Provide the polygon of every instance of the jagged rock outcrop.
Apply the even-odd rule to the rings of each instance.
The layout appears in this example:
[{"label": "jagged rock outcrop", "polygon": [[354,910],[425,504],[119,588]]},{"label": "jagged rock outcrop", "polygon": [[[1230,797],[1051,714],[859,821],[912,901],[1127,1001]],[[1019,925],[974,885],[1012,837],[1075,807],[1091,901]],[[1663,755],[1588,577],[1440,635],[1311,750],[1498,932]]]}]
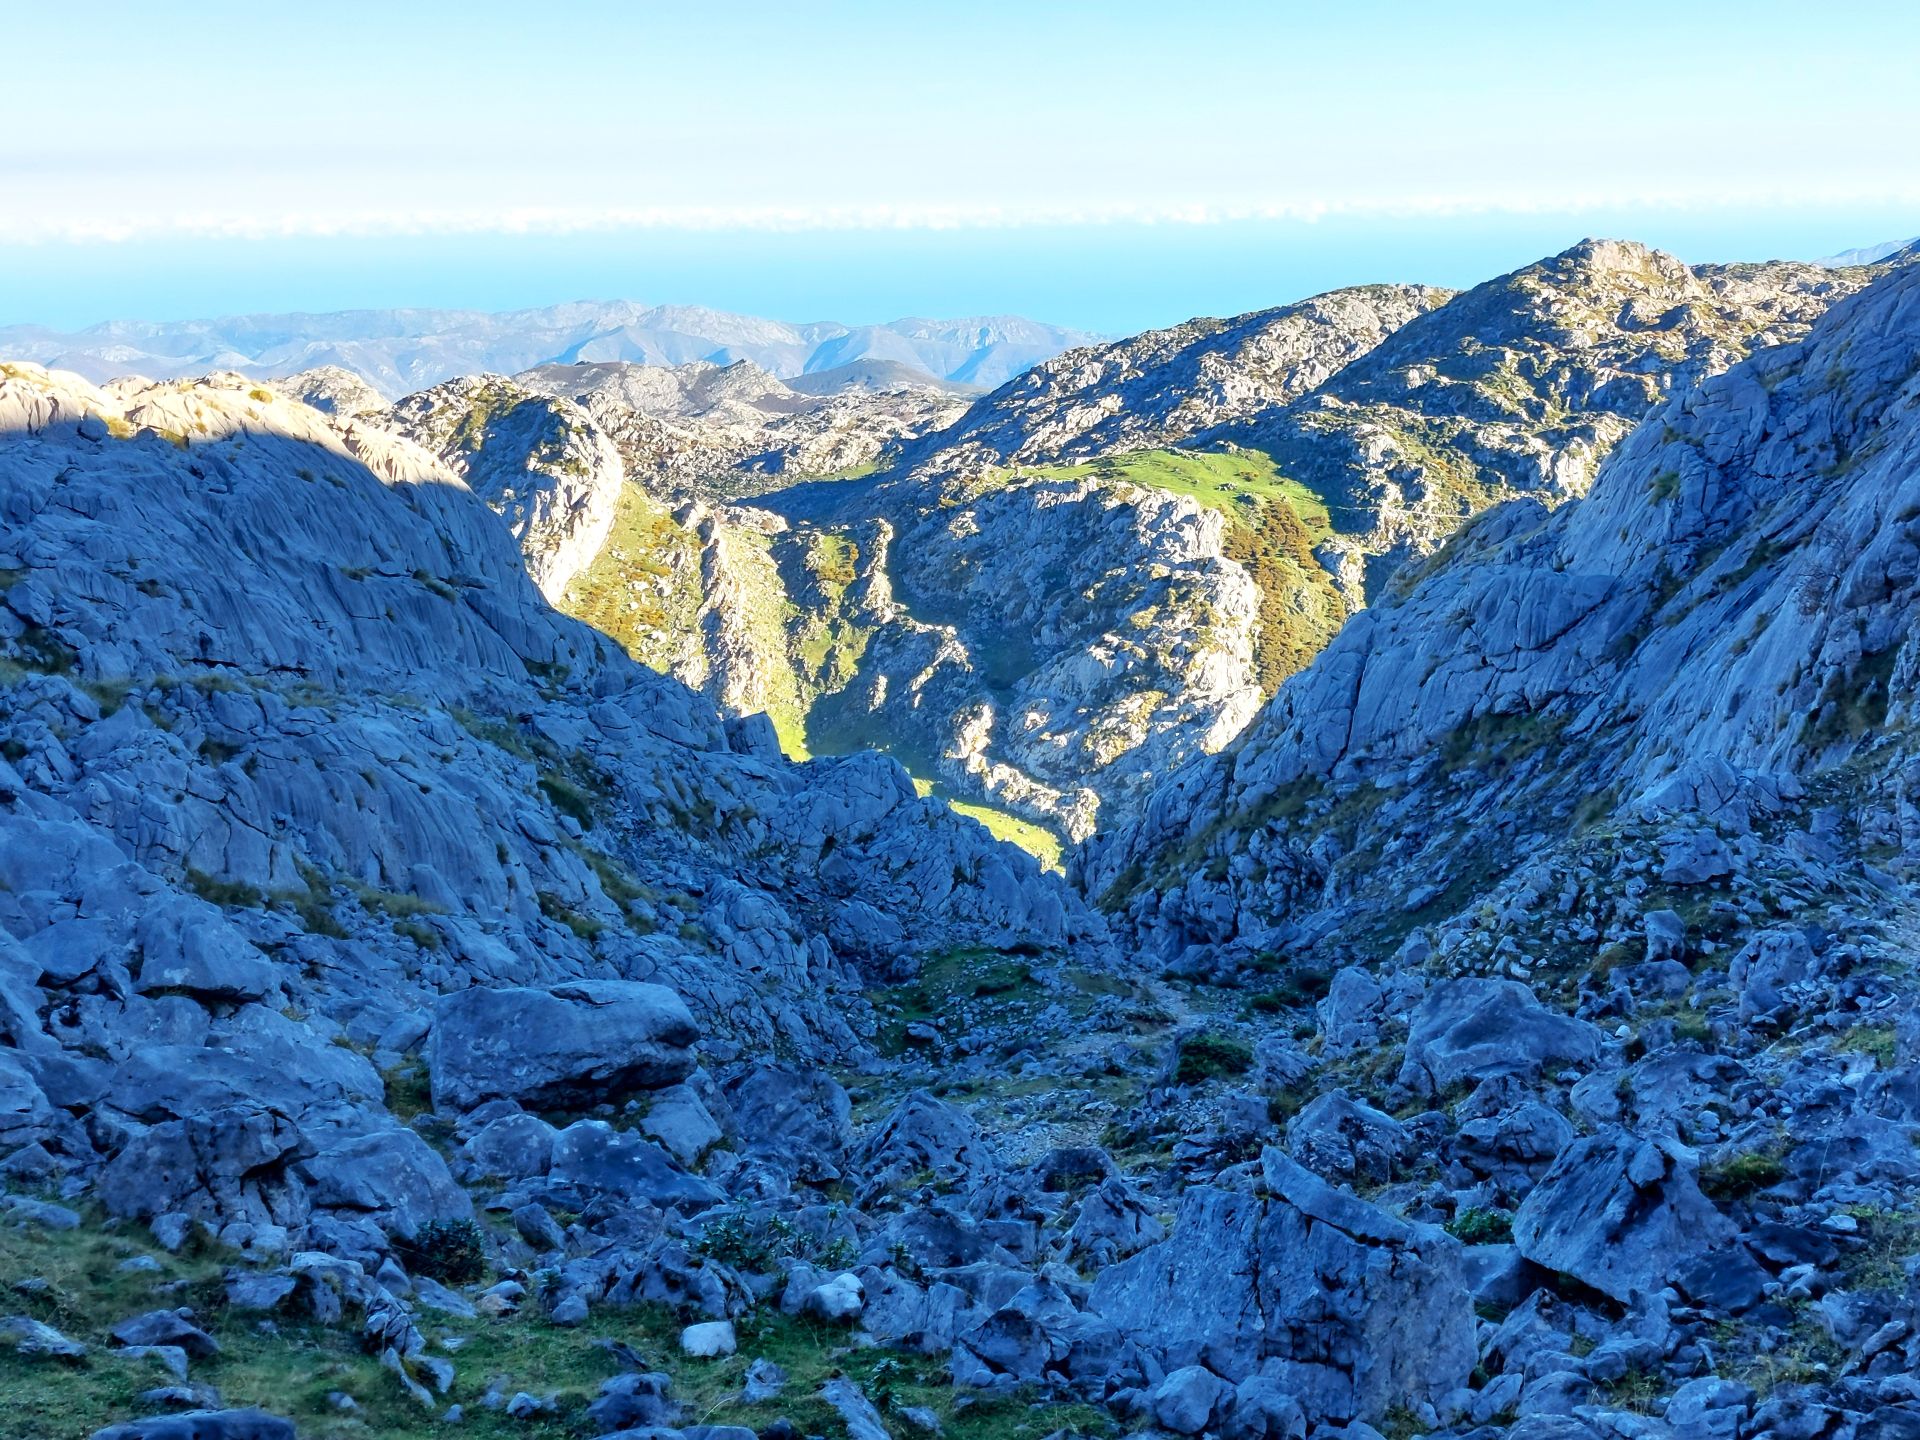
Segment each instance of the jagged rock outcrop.
[{"label": "jagged rock outcrop", "polygon": [[1284,470],[1322,495],[1338,518],[1323,558],[1356,600],[1371,599],[1404,560],[1431,552],[1468,517],[1496,501],[1523,493],[1553,504],[1585,492],[1602,458],[1660,401],[1762,348],[1798,338],[1831,303],[1858,289],[1873,272],[1794,264],[1689,267],[1670,256],[1630,242],[1596,240],[1489,282],[1410,322],[1298,404],[1227,433],[1233,438],[1271,450]]},{"label": "jagged rock outcrop", "polygon": [[[1193,917],[1192,938],[1252,945],[1333,895],[1377,823],[1403,827],[1395,868],[1422,863],[1437,893],[1476,861],[1508,869],[1526,853],[1517,833],[1463,836],[1461,819],[1499,801],[1533,833],[1566,819],[1590,793],[1638,802],[1640,813],[1744,818],[1796,793],[1794,773],[1853,752],[1895,706],[1906,607],[1900,494],[1910,475],[1913,271],[1900,271],[1836,309],[1801,346],[1776,349],[1676,399],[1615,452],[1587,500],[1553,512],[1530,500],[1500,507],[1463,532],[1434,565],[1352,621],[1312,668],[1287,686],[1230,752],[1173,777],[1137,822],[1090,846],[1080,862],[1085,885],[1169,939]],[[1289,850],[1288,796],[1304,807],[1320,791],[1355,796],[1351,844]],[[1257,876],[1242,865],[1163,888],[1154,852],[1171,844],[1208,856],[1265,858]],[[1677,823],[1667,844],[1677,848],[1700,831]]]},{"label": "jagged rock outcrop", "polygon": [[364,420],[377,424],[390,408],[388,399],[357,373],[335,365],[325,365],[275,378],[268,385],[276,393],[340,420]]},{"label": "jagged rock outcrop", "polygon": [[443,997],[436,1005],[425,1058],[436,1104],[464,1111],[487,1099],[509,1099],[533,1109],[556,1109],[595,1103],[605,1096],[636,1088],[660,1089],[686,1078],[698,1064],[692,1051],[700,1032],[679,996],[664,986],[602,979],[540,989],[524,987],[479,987]]},{"label": "jagged rock outcrop", "polygon": [[816,392],[793,388],[751,362],[742,359],[724,367],[702,362],[668,367],[610,363],[541,366],[518,376],[518,384],[578,403],[618,445],[629,476],[659,497],[738,498],[799,480],[834,475],[872,465],[887,448],[947,424],[964,408],[968,387],[945,385],[917,372],[903,372],[893,384]]},{"label": "jagged rock outcrop", "polygon": [[579,408],[564,400],[537,395],[498,375],[460,378],[407,397],[390,411],[384,423],[395,432],[435,453],[504,519],[522,551],[529,574],[547,597],[554,600],[607,542],[625,475],[617,449]]},{"label": "jagged rock outcrop", "polygon": [[[1077,851],[1073,874],[1130,938],[1176,973],[1264,991],[1263,1008],[1299,1017],[1326,976],[1303,1054],[1252,1022],[1247,1070],[1280,1082],[1302,1157],[1332,1175],[1366,1176],[1402,1216],[1440,1218],[1468,1242],[1467,1285],[1500,1319],[1480,1334],[1481,1385],[1433,1400],[1431,1428],[1567,1420],[1566,1434],[1608,1433],[1625,1385],[1651,1382],[1671,1395],[1669,1426],[1759,1435],[1804,1422],[1872,1433],[1912,1417],[1899,1371],[1913,1326],[1908,1283],[1920,1239],[1883,1213],[1913,1182],[1914,1109],[1886,1098],[1913,1066],[1919,1006],[1904,965],[1914,915],[1913,618],[1920,590],[1920,270],[1904,267],[1835,305],[1800,343],[1770,349],[1675,396],[1612,451],[1586,497],[1553,510],[1530,498],[1495,507],[1365,611],[1221,755],[1192,763],[1160,787],[1137,820]],[[1260,1117],[1223,1106],[1210,1131],[1184,1130],[1177,1154],[1213,1166],[1261,1131]],[[1791,1392],[1756,1407],[1752,1385],[1780,1372],[1756,1360],[1799,1336],[1826,1358],[1797,1367]],[[1403,1117],[1407,1144],[1387,1145],[1383,1122],[1328,1098],[1333,1083]],[[1800,1302],[1837,1321],[1800,1331]],[[1239,1292],[1211,1273],[1187,1295]],[[1215,1317],[1168,1330],[1236,1334]],[[1140,1256],[1095,1281],[1110,1291]],[[1223,1067],[1233,1052],[1217,1040],[1203,1054]]]},{"label": "jagged rock outcrop", "polygon": [[1225,320],[1199,319],[1103,345],[1073,350],[1037,365],[972,406],[955,424],[903,448],[905,461],[933,474],[952,474],[987,467],[1042,463],[1203,441],[1224,427],[1262,417],[1311,391],[1411,320],[1452,297],[1437,287],[1384,285],[1338,290],[1294,304]]},{"label": "jagged rock outcrop", "polygon": [[1566,1274],[1624,1303],[1657,1291],[1689,1261],[1730,1244],[1738,1230],[1706,1200],[1682,1162],[1646,1141],[1614,1129],[1570,1144],[1530,1192],[1513,1219],[1518,1253],[1547,1269]]}]

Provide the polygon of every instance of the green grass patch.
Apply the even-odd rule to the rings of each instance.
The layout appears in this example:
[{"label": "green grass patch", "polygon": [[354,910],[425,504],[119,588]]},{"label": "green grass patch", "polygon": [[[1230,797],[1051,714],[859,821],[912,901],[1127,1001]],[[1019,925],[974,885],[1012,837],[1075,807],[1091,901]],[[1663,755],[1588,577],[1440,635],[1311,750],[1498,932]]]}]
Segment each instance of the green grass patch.
[{"label": "green grass patch", "polygon": [[1061,872],[1064,843],[1058,835],[1042,826],[997,809],[970,801],[949,798],[947,802],[952,811],[982,824],[996,839],[1013,844],[1033,855],[1044,869]]},{"label": "green grass patch", "polygon": [[1252,1068],[1253,1058],[1251,1047],[1237,1038],[1204,1031],[1181,1039],[1178,1045],[1174,1074],[1175,1084],[1192,1085],[1210,1080],[1244,1075]]},{"label": "green grass patch", "polygon": [[1699,1187],[1708,1196],[1716,1200],[1730,1200],[1744,1198],[1778,1184],[1786,1178],[1787,1171],[1783,1158],[1776,1150],[1768,1149],[1735,1155],[1723,1161],[1703,1166],[1699,1173]]},{"label": "green grass patch", "polygon": [[[109,1327],[141,1311],[186,1305],[223,1346],[221,1355],[193,1362],[193,1378],[218,1388],[227,1407],[256,1406],[294,1421],[303,1440],[423,1440],[448,1433],[436,1413],[419,1406],[360,1344],[356,1315],[325,1328],[292,1311],[274,1318],[227,1310],[221,1276],[239,1257],[196,1244],[176,1257],[159,1250],[137,1226],[117,1227],[95,1212],[77,1232],[0,1227],[0,1278],[13,1313],[32,1315],[91,1348],[85,1362],[70,1366],[0,1353],[0,1392],[9,1433],[45,1440],[80,1440],[107,1425],[156,1412],[137,1395],[168,1380],[153,1362],[128,1360],[111,1346]],[[1046,1403],[1027,1389],[1000,1396],[955,1390],[945,1374],[946,1358],[854,1346],[849,1330],[758,1310],[738,1321],[739,1354],[715,1361],[690,1361],[679,1354],[678,1333],[689,1317],[653,1303],[625,1310],[597,1306],[591,1323],[576,1330],[555,1327],[531,1304],[520,1315],[457,1320],[423,1308],[416,1315],[433,1351],[454,1361],[457,1378],[437,1405],[462,1404],[467,1418],[458,1433],[480,1440],[574,1440],[591,1434],[584,1411],[601,1384],[620,1368],[600,1339],[624,1341],[672,1377],[671,1395],[685,1410],[685,1423],[764,1427],[784,1415],[809,1434],[844,1436],[845,1425],[817,1395],[825,1380],[844,1375],[874,1400],[896,1435],[915,1433],[900,1412],[915,1405],[933,1410],[949,1440],[1035,1440],[1060,1430],[1104,1438],[1116,1432],[1108,1416],[1081,1404]],[[417,1237],[416,1269],[439,1268],[451,1283],[474,1277],[476,1234],[457,1226],[440,1235]],[[558,1414],[522,1421],[477,1403],[497,1379],[504,1390],[556,1396]],[[791,1378],[782,1398],[749,1407],[740,1398],[747,1365],[760,1356],[778,1363]],[[158,1269],[123,1272],[122,1261],[151,1254]],[[328,1399],[335,1392],[352,1395],[358,1409],[342,1413]],[[447,1335],[462,1338],[457,1349],[439,1346]]]},{"label": "green grass patch", "polygon": [[388,891],[366,884],[349,882],[358,901],[369,914],[385,916],[392,920],[400,921],[445,913],[444,907],[414,894]]},{"label": "green grass patch", "polygon": [[1045,870],[1062,872],[1065,842],[1057,833],[1042,825],[977,801],[961,799],[953,795],[943,783],[915,775],[912,780],[919,796],[940,799],[953,811],[984,826],[995,839],[1015,845],[1033,855]]},{"label": "green grass patch", "polygon": [[1316,543],[1327,538],[1332,529],[1328,508],[1317,494],[1283,474],[1271,455],[1251,449],[1210,452],[1165,449],[1136,451],[1082,463],[1020,468],[1016,477],[1074,481],[1090,478],[1125,482],[1189,497],[1239,523],[1250,523],[1264,503],[1281,502],[1291,508]]},{"label": "green grass patch", "polygon": [[595,823],[594,798],[586,789],[565,776],[553,773],[541,775],[537,783],[538,787],[555,809],[575,820],[583,830],[592,829]]},{"label": "green grass patch", "polygon": [[258,908],[266,904],[266,896],[258,888],[244,882],[221,879],[189,866],[186,875],[187,886],[198,896],[222,907]]},{"label": "green grass patch", "polygon": [[551,892],[541,890],[536,897],[542,915],[561,924],[578,938],[591,942],[604,932],[607,926],[599,920],[574,909]]},{"label": "green grass patch", "polygon": [[1512,1217],[1506,1212],[1471,1206],[1457,1215],[1445,1228],[1464,1243],[1472,1245],[1509,1243],[1512,1238]]},{"label": "green grass patch", "polygon": [[636,484],[627,484],[618,494],[613,525],[599,553],[569,584],[557,608],[609,635],[638,662],[668,674],[684,639],[693,633],[701,599],[699,536],[676,523],[671,513]]}]

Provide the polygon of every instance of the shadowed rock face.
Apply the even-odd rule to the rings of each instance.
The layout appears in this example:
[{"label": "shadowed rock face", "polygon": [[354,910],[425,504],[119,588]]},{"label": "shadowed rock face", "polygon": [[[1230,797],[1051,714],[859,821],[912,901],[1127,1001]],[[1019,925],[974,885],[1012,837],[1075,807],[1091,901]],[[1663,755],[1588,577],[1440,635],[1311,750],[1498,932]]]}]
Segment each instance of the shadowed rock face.
[{"label": "shadowed rock face", "polygon": [[[436,1102],[456,1113],[495,1097],[576,1106],[686,1077],[699,1030],[721,1047],[773,1043],[810,1058],[859,1053],[858,1015],[827,995],[855,974],[821,936],[855,894],[881,898],[896,924],[882,945],[918,947],[909,893],[951,943],[1062,942],[1093,924],[1063,886],[914,792],[898,769],[872,755],[800,770],[735,745],[714,709],[543,605],[503,524],[459,477],[409,441],[292,403],[238,377],[106,391],[14,366],[0,380],[0,502],[5,508],[6,731],[0,847],[9,1012],[21,1052],[56,1067],[19,1075],[14,1138],[102,1172],[102,1196],[123,1213],[375,1237],[471,1210],[437,1153],[397,1126],[379,1073],[427,1049]],[[115,1121],[91,1137],[65,1108],[43,1109],[46,1086]]]}]

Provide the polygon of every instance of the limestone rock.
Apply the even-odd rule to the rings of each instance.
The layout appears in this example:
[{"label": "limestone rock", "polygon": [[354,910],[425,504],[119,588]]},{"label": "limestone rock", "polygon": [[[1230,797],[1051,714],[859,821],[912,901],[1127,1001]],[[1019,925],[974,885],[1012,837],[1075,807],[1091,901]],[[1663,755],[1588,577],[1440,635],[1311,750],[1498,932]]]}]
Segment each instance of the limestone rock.
[{"label": "limestone rock", "polygon": [[1546,1010],[1525,986],[1510,980],[1461,979],[1430,988],[1413,1015],[1398,1083],[1421,1094],[1439,1094],[1460,1083],[1474,1083],[1498,1076],[1535,1076],[1554,1066],[1582,1066],[1597,1057],[1600,1041],[1596,1029],[1586,1022]]},{"label": "limestone rock", "polygon": [[1271,1148],[1263,1163],[1269,1197],[1235,1194],[1203,1187],[1187,1192],[1169,1239],[1100,1273],[1089,1306],[1175,1367],[1198,1364],[1236,1384],[1257,1372],[1269,1375],[1317,1421],[1378,1418],[1395,1405],[1429,1400],[1463,1383],[1474,1362],[1473,1323],[1456,1241],[1434,1228],[1408,1225],[1353,1197],[1335,1191]]},{"label": "limestone rock", "polygon": [[1525,1198],[1514,1220],[1514,1243],[1521,1254],[1538,1265],[1573,1277],[1623,1303],[1661,1286],[1687,1261],[1732,1240],[1735,1228],[1703,1197],[1690,1172],[1657,1146],[1614,1128],[1570,1145]]},{"label": "limestone rock", "polygon": [[93,1433],[92,1440],[296,1440],[296,1430],[291,1422],[255,1409],[239,1410],[202,1410],[156,1417],[108,1427]]},{"label": "limestone rock", "polygon": [[600,980],[575,982],[547,989],[477,987],[446,996],[437,1007],[426,1056],[437,1105],[466,1110],[489,1098],[508,1098],[543,1108],[590,1105],[622,1090],[665,1087],[685,1078],[695,1066],[692,1048],[700,1033],[682,999],[662,985]]}]

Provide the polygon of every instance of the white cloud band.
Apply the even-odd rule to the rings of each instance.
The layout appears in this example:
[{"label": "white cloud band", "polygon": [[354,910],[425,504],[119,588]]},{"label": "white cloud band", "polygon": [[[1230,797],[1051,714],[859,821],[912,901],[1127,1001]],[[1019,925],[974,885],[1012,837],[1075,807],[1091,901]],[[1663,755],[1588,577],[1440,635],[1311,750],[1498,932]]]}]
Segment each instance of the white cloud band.
[{"label": "white cloud band", "polygon": [[1229,202],[1156,203],[1100,202],[1061,205],[899,204],[608,207],[602,206],[301,210],[265,214],[203,210],[68,218],[19,206],[0,216],[0,245],[101,244],[192,238],[247,240],[495,235],[556,236],[647,231],[796,233],[807,232],[943,231],[1100,226],[1200,226],[1268,222],[1310,223],[1331,218],[1448,218],[1487,215],[1575,215],[1597,212],[1703,212],[1733,210],[1796,210],[1837,205],[1920,206],[1920,187],[1875,188],[1832,184],[1812,189],[1649,190],[1605,193],[1443,194]]}]

